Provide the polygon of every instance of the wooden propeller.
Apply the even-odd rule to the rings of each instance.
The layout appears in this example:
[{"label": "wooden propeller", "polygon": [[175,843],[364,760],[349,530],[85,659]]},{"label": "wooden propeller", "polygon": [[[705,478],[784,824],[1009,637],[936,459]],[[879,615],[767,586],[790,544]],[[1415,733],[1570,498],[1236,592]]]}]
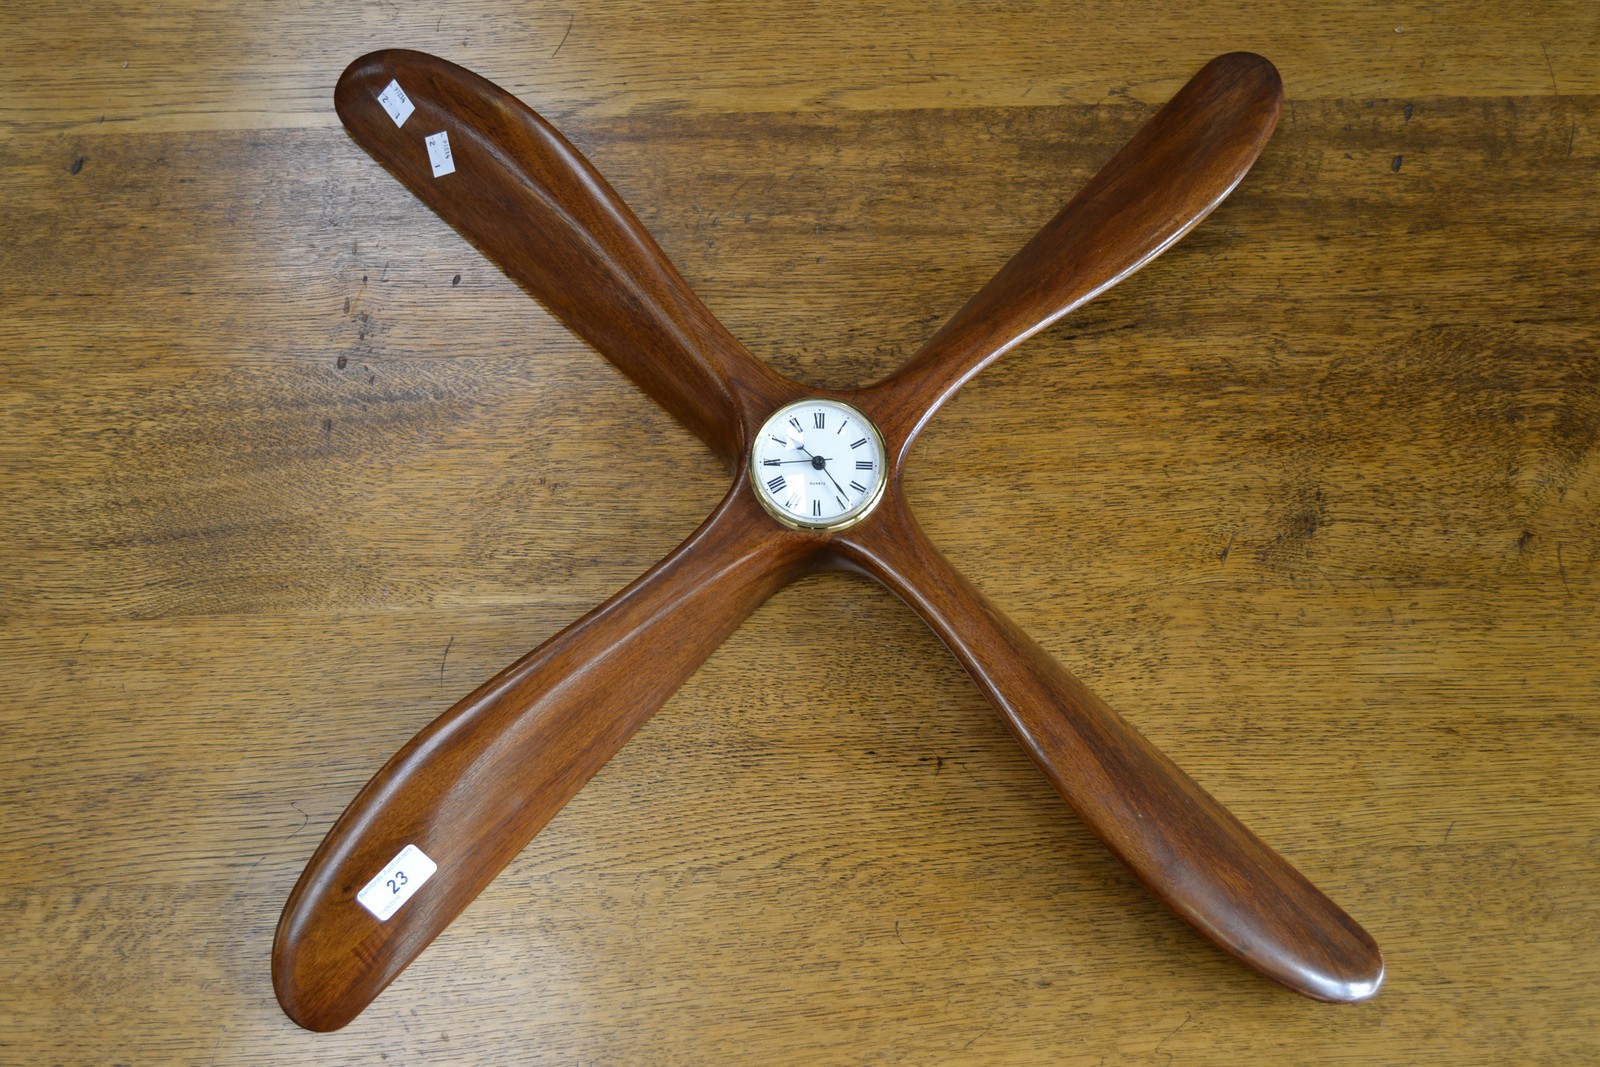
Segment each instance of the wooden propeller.
[{"label": "wooden propeller", "polygon": [[[864,390],[818,390],[784,378],[753,357],[709,312],[612,188],[554,128],[506,92],[467,70],[423,53],[389,50],[361,57],[339,79],[335,106],[352,136],[406,186],[710,446],[734,473],[727,496],[682,545],[625,589],[481,686],[421,731],[360,791],[317,849],[287,903],[275,937],[272,978],[283,1010],[304,1028],[329,1031],[349,1023],[462,910],[760,603],[794,577],[826,567],[867,573],[903,599],[945,641],[1061,796],[1151,891],[1220,947],[1288,988],[1323,1001],[1355,1001],[1374,994],[1383,978],[1382,954],[1366,932],[984,598],[927,540],[903,496],[903,469],[921,428],[948,397],[987,363],[1148,262],[1204,218],[1240,181],[1268,141],[1281,111],[1282,87],[1273,65],[1255,54],[1233,53],[1210,61],[1022,250],[894,375]],[[783,405],[813,397],[844,401],[877,425],[886,449],[882,499],[856,524],[836,530],[792,529],[757,503],[749,453],[762,424]],[[437,176],[426,138],[445,131],[454,170]]]}]

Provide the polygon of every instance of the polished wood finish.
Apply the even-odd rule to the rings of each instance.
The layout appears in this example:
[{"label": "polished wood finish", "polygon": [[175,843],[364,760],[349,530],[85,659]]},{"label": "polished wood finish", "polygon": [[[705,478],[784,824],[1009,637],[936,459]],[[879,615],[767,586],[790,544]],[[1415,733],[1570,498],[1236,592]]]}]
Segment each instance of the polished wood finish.
[{"label": "polished wood finish", "polygon": [[[955,390],[994,359],[1136,271],[1198,224],[1230,193],[1260,155],[1277,124],[1283,97],[1281,79],[1271,63],[1250,53],[1232,53],[1207,63],[1024,247],[884,384],[897,417],[888,432],[908,449],[919,427]],[[909,431],[901,425],[906,415],[917,421]]]},{"label": "polished wood finish", "polygon": [[1319,1000],[1349,1003],[1377,993],[1384,971],[1382,955],[1371,936],[1024,633],[955,570],[922,533],[900,494],[893,494],[883,517],[839,538],[844,558],[886,585],[920,615],[952,651],[1053,786],[1099,838],[1152,892],[1217,944],[1283,985]]},{"label": "polished wood finish", "polygon": [[[1371,937],[961,579],[922,536],[902,495],[905,461],[918,429],[961,384],[1003,352],[1142,266],[1210,213],[1253,165],[1277,122],[1283,89],[1272,64],[1248,52],[1225,55],[1206,65],[899,373],[849,398],[883,429],[891,457],[884,506],[847,531],[798,534],[764,518],[751,502],[744,447],[770,412],[808,390],[759,367],[712,317],[608,185],[567,141],[505,91],[452,63],[414,51],[365,55],[346,71],[336,93],[341,116],[362,145],[623,371],[737,466],[731,493],[703,531],[629,589],[465,698],[399,752],[354,800],[319,848],[285,908],[274,950],[274,983],[286,1013],[309,1029],[330,1030],[348,1023],[462,910],[763,599],[814,561],[838,560],[878,579],[913,606],[950,647],[1066,801],[1152,891],[1219,945],[1286,986],[1317,999],[1346,1002],[1371,996],[1382,981],[1383,959]],[[359,890],[408,844],[421,848],[440,869],[398,913],[378,919],[356,902]],[[404,135],[379,100],[392,82],[404,87],[421,120]],[[433,176],[423,139],[442,128],[450,135],[455,171]]]},{"label": "polished wood finish", "polygon": [[[38,0],[6,14],[14,51],[0,78],[0,366],[0,656],[5,661],[0,1060],[32,1063],[780,1063],[1569,1064],[1593,1061],[1600,978],[1600,788],[1592,648],[1600,623],[1597,419],[1600,247],[1592,4],[1231,6],[947,5],[612,2],[261,5]],[[1251,174],[1214,215],[1156,262],[988,368],[929,421],[907,469],[905,492],[930,540],[988,598],[1378,937],[1390,968],[1378,998],[1337,1010],[1287,994],[1197,936],[1104,853],[921,620],[871,580],[818,573],[773,595],[357,1022],[333,1034],[302,1031],[277,1006],[267,965],[276,919],[317,841],[379,765],[452,701],[628,584],[686,538],[729,486],[709,451],[354,146],[328,101],[352,56],[388,44],[433,52],[484,73],[539,108],[603,171],[720,320],[764,362],[799,380],[857,387],[893,372],[1211,56],[1241,47],[1272,57],[1288,88],[1281,124]]]}]

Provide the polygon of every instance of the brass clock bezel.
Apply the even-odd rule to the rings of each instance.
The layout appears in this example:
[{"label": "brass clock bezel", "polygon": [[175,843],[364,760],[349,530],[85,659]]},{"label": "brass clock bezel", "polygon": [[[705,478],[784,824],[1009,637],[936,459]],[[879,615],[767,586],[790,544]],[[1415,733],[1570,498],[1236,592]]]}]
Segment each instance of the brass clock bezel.
[{"label": "brass clock bezel", "polygon": [[[834,532],[855,526],[873,513],[883,497],[890,475],[887,448],[881,433],[873,421],[852,404],[829,396],[813,396],[782,405],[764,420],[750,444],[746,459],[752,491],[763,509],[780,524],[795,530],[818,533]],[[871,492],[853,511],[831,519],[808,522],[784,509],[771,498],[767,487],[758,475],[759,466],[756,454],[762,436],[774,422],[793,412],[820,403],[825,403],[845,409],[866,428],[875,447],[880,474]]]}]

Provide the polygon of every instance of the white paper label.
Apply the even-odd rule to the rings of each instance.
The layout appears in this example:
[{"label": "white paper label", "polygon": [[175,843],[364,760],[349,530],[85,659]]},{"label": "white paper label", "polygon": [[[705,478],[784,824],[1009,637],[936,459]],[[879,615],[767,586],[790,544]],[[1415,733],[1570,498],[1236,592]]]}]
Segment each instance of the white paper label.
[{"label": "white paper label", "polygon": [[398,127],[402,127],[415,109],[414,105],[396,80],[392,80],[377,98]]},{"label": "white paper label", "polygon": [[357,901],[381,921],[387,921],[436,871],[438,866],[415,845],[409,844],[357,894]]},{"label": "white paper label", "polygon": [[442,131],[429,136],[425,140],[434,178],[454,173],[455,167],[446,131]]}]

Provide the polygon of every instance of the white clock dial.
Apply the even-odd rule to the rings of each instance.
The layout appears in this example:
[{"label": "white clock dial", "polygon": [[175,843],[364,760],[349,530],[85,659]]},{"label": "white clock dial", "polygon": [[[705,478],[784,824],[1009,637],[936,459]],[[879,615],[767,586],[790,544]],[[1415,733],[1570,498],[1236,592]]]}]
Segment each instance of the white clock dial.
[{"label": "white clock dial", "polygon": [[839,529],[861,520],[872,510],[882,495],[886,470],[886,451],[876,427],[858,410],[842,402],[825,399],[809,399],[784,406],[769,418],[760,431],[751,449],[751,476],[758,499],[770,514],[787,525],[807,529]]}]

